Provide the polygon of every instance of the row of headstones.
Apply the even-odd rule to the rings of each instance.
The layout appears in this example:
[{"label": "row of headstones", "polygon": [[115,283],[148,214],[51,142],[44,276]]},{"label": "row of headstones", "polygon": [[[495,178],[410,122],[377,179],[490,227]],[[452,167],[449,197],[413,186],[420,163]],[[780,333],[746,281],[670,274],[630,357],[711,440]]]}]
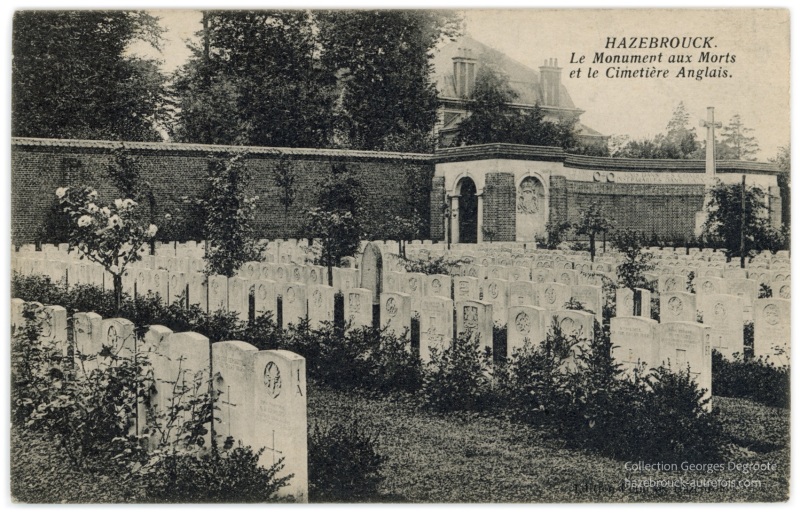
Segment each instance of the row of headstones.
[{"label": "row of headstones", "polygon": [[744,355],[744,343],[743,326],[745,321],[753,320],[754,326],[754,355],[781,364],[788,364],[791,332],[790,300],[775,298],[754,299],[747,309],[744,297],[730,294],[695,294],[674,291],[660,293],[660,323],[682,322],[695,323],[699,312],[702,319],[702,323],[712,347],[731,360],[735,354]]},{"label": "row of headstones", "polygon": [[[222,442],[229,437],[256,450],[264,448],[258,464],[269,468],[282,457],[284,466],[278,476],[294,475],[288,486],[280,491],[280,495],[291,495],[300,501],[307,501],[308,482],[307,461],[307,430],[306,365],[303,357],[285,350],[260,351],[255,347],[243,341],[227,341],[211,344],[211,359],[209,363],[209,339],[195,332],[173,333],[170,329],[157,325],[151,326],[140,341],[136,338],[134,323],[122,318],[103,319],[97,313],[76,313],[73,317],[73,365],[89,374],[94,369],[114,365],[115,358],[131,358],[144,353],[151,364],[154,389],[149,402],[140,406],[136,427],[140,434],[152,433],[155,425],[151,416],[168,415],[175,390],[211,379],[217,392],[215,432]],[[41,339],[53,343],[68,363],[69,350],[67,313],[63,307],[37,304],[41,329]],[[19,299],[12,299],[12,332],[20,331],[26,323],[23,313],[25,302]],[[173,443],[175,434],[160,434],[156,431],[151,440],[157,438]],[[213,378],[209,377],[210,363],[213,370]]]},{"label": "row of headstones", "polygon": [[[153,254],[151,256],[149,244],[142,246],[139,251],[141,258],[140,265],[144,267],[163,267],[155,264],[152,259],[164,259],[177,258],[200,261],[203,267],[205,253],[204,242],[189,241],[184,243],[168,243],[156,242]],[[310,255],[306,246],[298,243],[271,241],[261,254],[261,260],[265,262],[289,264],[294,263],[304,264],[309,261]],[[41,250],[36,250],[35,245],[22,245],[15,254],[22,257],[44,258],[71,261],[80,259],[80,252],[76,249],[70,249],[69,244],[41,244]]]},{"label": "row of headstones", "polygon": [[[641,376],[653,368],[663,365],[674,372],[688,372],[699,388],[706,390],[705,397],[710,398],[712,393],[712,345],[708,327],[693,321],[669,321],[660,323],[643,317],[631,317],[619,316],[611,319],[610,328],[610,335],[612,346],[612,356],[628,376],[634,377],[638,372]],[[710,401],[706,407],[711,408]]]},{"label": "row of headstones", "polygon": [[[788,277],[778,277],[774,280],[766,282],[744,278],[725,278],[706,276],[694,278],[693,284],[695,292],[699,295],[723,294],[741,297],[744,304],[745,319],[752,319],[752,306],[759,297],[760,289],[762,283],[769,285],[772,290],[772,297],[787,300],[791,299],[791,284]],[[686,292],[688,288],[687,278],[682,275],[663,274],[658,276],[658,289],[659,293]],[[777,278],[783,278],[786,280],[777,280]]]}]

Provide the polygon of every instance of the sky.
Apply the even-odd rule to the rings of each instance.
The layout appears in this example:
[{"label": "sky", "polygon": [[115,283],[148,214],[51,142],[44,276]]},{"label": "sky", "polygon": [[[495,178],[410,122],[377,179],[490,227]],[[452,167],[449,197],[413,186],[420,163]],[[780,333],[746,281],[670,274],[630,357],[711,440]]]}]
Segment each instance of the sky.
[{"label": "sky", "polygon": [[[679,101],[684,103],[701,140],[705,140],[706,132],[699,124],[706,117],[706,107],[715,106],[716,121],[727,123],[734,114],[739,114],[745,126],[751,128],[760,145],[759,161],[774,157],[780,146],[788,145],[790,137],[789,80],[789,16],[786,10],[729,9],[725,10],[593,10],[571,9],[554,10],[506,9],[506,10],[463,10],[466,31],[469,35],[530,67],[537,68],[547,59],[555,57],[562,68],[562,79],[576,106],[585,111],[581,119],[584,124],[606,135],[628,135],[633,138],[651,137],[663,131]],[[196,10],[154,11],[165,30],[163,50],[159,53],[144,44],[135,45],[130,51],[163,60],[164,71],[173,71],[189,57],[187,44],[201,27],[201,13]],[[607,65],[601,66],[596,79],[585,76],[597,51],[620,55],[662,54],[662,63],[655,64],[656,68],[666,68],[671,75],[666,78],[609,78],[605,77]],[[696,40],[701,46],[710,38],[711,49],[606,49],[607,39],[682,37],[701,37]],[[684,65],[687,70],[724,69],[728,76],[724,78],[679,78],[675,76]],[[723,63],[697,63],[703,51],[726,56]],[[669,64],[668,57],[691,55],[691,64]],[[584,55],[584,64],[575,63]]]}]

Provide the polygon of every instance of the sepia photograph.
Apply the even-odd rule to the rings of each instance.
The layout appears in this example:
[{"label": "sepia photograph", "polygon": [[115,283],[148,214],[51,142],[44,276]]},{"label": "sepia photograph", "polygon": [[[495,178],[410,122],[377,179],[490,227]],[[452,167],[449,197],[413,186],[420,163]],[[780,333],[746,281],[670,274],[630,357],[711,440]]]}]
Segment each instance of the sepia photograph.
[{"label": "sepia photograph", "polygon": [[179,9],[111,5],[8,9],[10,49],[10,223],[9,452],[10,504],[356,504],[784,503],[790,500],[791,208],[790,10],[786,8],[418,8],[186,5]]}]

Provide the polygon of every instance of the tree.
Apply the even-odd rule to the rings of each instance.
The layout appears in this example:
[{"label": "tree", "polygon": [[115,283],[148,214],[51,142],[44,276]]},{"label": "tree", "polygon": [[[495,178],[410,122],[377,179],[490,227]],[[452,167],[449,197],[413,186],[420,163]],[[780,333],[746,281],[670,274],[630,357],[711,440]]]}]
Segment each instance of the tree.
[{"label": "tree", "polygon": [[735,114],[728,123],[721,129],[721,139],[718,144],[717,159],[729,159],[755,161],[755,156],[760,150],[757,140],[752,134],[753,130],[744,126],[740,114]]},{"label": "tree", "polygon": [[157,48],[162,31],[156,18],[144,12],[130,11],[20,11],[15,13],[13,28],[12,97],[12,134],[18,137],[31,137],[149,141],[162,140],[156,128],[168,118],[168,107],[165,101],[165,77],[159,72],[157,61],[126,55],[126,50],[134,41],[144,41]]},{"label": "tree", "polygon": [[746,186],[745,191],[745,208],[742,212],[742,183],[729,184],[717,183],[710,191],[710,199],[708,203],[706,221],[703,226],[703,237],[723,247],[728,257],[741,257],[740,244],[742,225],[744,225],[744,257],[751,257],[759,252],[766,250],[774,252],[784,246],[786,238],[785,234],[771,226],[765,201],[765,192],[757,186]]},{"label": "tree", "polygon": [[294,184],[296,179],[293,163],[291,159],[288,155],[281,153],[278,163],[274,171],[274,180],[279,192],[279,201],[284,208],[284,234],[287,230],[288,212],[295,200],[296,192]]},{"label": "tree", "polygon": [[324,178],[320,186],[317,198],[317,207],[307,210],[305,232],[320,243],[320,263],[328,268],[328,283],[332,286],[332,267],[338,265],[343,257],[353,255],[358,251],[361,239],[364,235],[363,224],[364,215],[363,210],[364,191],[359,181],[349,173],[343,164],[332,163],[330,175]]},{"label": "tree", "polygon": [[319,58],[320,50],[317,32],[311,11],[288,10],[284,11],[208,11],[203,14],[204,28],[197,34],[204,44],[191,47],[192,55],[187,63],[176,72],[174,89],[179,109],[174,137],[180,141],[199,143],[299,147],[324,147],[329,145],[333,126],[333,106],[336,77],[333,72],[322,67]]},{"label": "tree", "polygon": [[251,180],[251,174],[244,161],[246,154],[242,152],[221,159],[214,156],[209,157],[209,168],[207,190],[203,198],[198,201],[202,203],[205,216],[205,233],[209,246],[206,256],[208,274],[218,274],[230,277],[234,275],[245,261],[259,260],[262,249],[255,239],[253,223],[255,215],[255,203],[259,197],[247,197],[245,191]]},{"label": "tree", "polygon": [[[151,224],[156,223],[157,211],[157,203],[151,182],[142,178],[137,157],[132,155],[122,142],[119,147],[113,149],[110,162],[107,166],[107,174],[112,183],[124,198],[130,198],[140,203],[146,202],[148,206],[148,219]],[[151,240],[151,254],[155,251],[155,240]]]},{"label": "tree", "polygon": [[693,159],[702,158],[703,150],[698,142],[695,128],[690,126],[690,117],[682,101],[674,109],[673,114],[666,127],[666,134],[661,133],[651,138],[644,138],[637,140],[631,140],[627,136],[617,137],[613,143],[615,148],[611,156],[616,157],[651,159]]},{"label": "tree", "polygon": [[644,288],[647,284],[644,273],[654,270],[654,265],[650,263],[654,255],[649,252],[643,252],[644,242],[644,238],[643,234],[629,230],[622,230],[614,233],[612,237],[612,244],[617,250],[623,254],[623,260],[618,265],[616,269],[617,276],[621,285],[626,288],[633,290],[637,288]]},{"label": "tree", "polygon": [[612,227],[611,220],[605,217],[598,204],[593,202],[589,205],[587,209],[581,212],[579,222],[574,225],[576,235],[585,235],[589,237],[591,262],[594,262],[595,252],[595,239],[598,234],[607,232]]},{"label": "tree", "polygon": [[474,92],[468,102],[469,116],[460,124],[456,143],[470,145],[492,143],[506,143],[547,146],[558,146],[570,150],[578,145],[575,132],[576,116],[564,116],[555,121],[546,120],[543,111],[538,103],[531,109],[521,110],[510,105],[518,98],[518,93],[511,88],[508,78],[494,64],[487,55],[481,58],[476,75]]},{"label": "tree", "polygon": [[112,275],[116,307],[118,313],[122,300],[122,277],[131,263],[141,260],[140,250],[145,243],[155,237],[158,228],[154,225],[144,226],[137,202],[129,198],[115,200],[113,204],[101,208],[95,203],[97,199],[97,191],[85,186],[73,188],[59,188],[55,193],[63,210],[69,217],[69,244],[80,252],[81,256],[103,266],[106,271]]},{"label": "tree", "polygon": [[431,56],[437,43],[443,38],[455,38],[459,19],[454,12],[434,10],[359,10],[355,11],[326,11],[318,14],[323,63],[328,73],[335,73],[339,79],[340,94],[336,106],[336,143],[344,147],[371,150],[383,149],[388,145],[407,151],[427,152],[432,150],[430,135],[435,125],[437,113],[437,93],[431,78]]}]

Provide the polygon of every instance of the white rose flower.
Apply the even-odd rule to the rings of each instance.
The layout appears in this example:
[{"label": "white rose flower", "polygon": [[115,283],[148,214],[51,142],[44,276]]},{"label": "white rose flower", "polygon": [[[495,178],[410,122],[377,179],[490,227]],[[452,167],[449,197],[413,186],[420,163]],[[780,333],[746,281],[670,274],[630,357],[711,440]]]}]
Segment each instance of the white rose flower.
[{"label": "white rose flower", "polygon": [[89,203],[87,206],[87,210],[91,213],[95,213],[99,211],[99,209],[97,205],[93,203]]},{"label": "white rose flower", "polygon": [[84,215],[79,218],[77,223],[79,227],[85,227],[91,225],[93,221],[91,217],[87,215]]},{"label": "white rose flower", "polygon": [[157,228],[154,224],[150,224],[147,230],[146,235],[151,238],[155,236],[157,232]]},{"label": "white rose flower", "polygon": [[123,207],[123,200],[121,199],[115,199],[114,202],[116,208],[118,209],[122,209]]},{"label": "white rose flower", "polygon": [[109,218],[108,225],[110,227],[117,227],[121,226],[122,222],[119,216],[118,215],[114,215]]},{"label": "white rose flower", "polygon": [[125,199],[123,202],[123,207],[126,208],[131,208],[136,206],[137,205],[138,205],[134,200],[130,199]]},{"label": "white rose flower", "polygon": [[62,187],[58,187],[56,191],[56,196],[59,198],[63,198],[65,195],[67,191],[67,188]]},{"label": "white rose flower", "polygon": [[108,207],[104,207],[101,209],[101,213],[105,216],[107,217],[111,215],[111,212],[109,208]]},{"label": "white rose flower", "polygon": [[168,220],[172,218],[171,214],[168,213],[164,215],[164,218]]},{"label": "white rose flower", "polygon": [[97,191],[95,190],[93,190],[89,192],[88,197],[91,199],[96,199],[98,195]]}]

